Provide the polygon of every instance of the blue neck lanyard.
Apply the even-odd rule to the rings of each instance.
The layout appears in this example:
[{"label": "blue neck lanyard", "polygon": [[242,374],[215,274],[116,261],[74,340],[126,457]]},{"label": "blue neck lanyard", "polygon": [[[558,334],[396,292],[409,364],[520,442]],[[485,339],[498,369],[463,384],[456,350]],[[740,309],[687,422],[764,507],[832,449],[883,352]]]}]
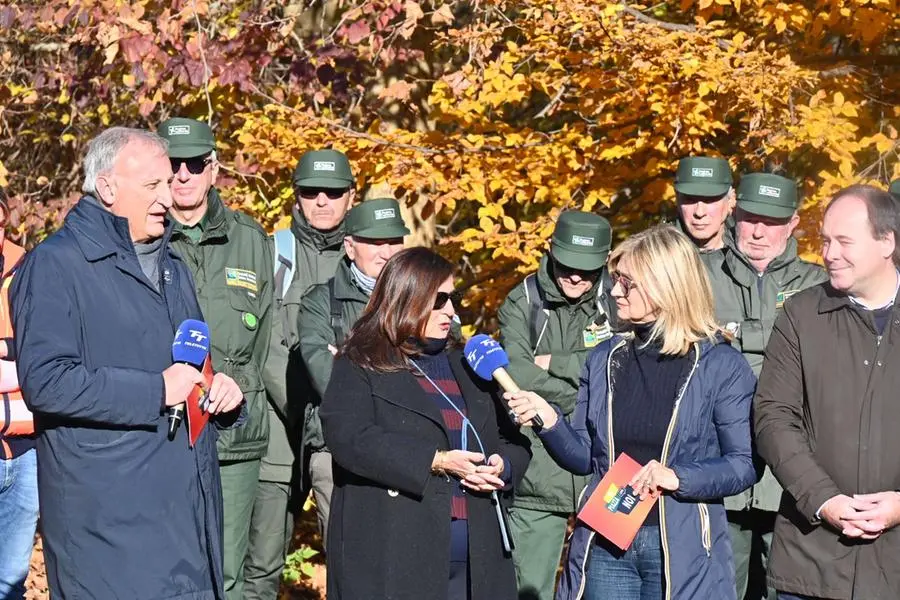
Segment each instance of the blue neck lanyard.
[{"label": "blue neck lanyard", "polygon": [[408,359],[419,372],[452,407],[462,418],[461,437],[461,446],[463,450],[468,450],[468,431],[471,430],[482,454],[487,458],[487,454],[476,430],[471,422],[465,414],[421,367],[414,361],[414,360]]}]

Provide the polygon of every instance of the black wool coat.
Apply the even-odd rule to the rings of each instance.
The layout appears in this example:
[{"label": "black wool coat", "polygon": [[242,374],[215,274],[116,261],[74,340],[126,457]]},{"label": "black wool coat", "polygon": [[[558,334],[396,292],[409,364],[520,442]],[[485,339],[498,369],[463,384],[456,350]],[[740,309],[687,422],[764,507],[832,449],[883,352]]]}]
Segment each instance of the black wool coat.
[{"label": "black wool coat", "polygon": [[[330,513],[327,592],[329,600],[444,600],[447,596],[450,562],[450,512],[452,488],[459,481],[430,473],[435,450],[450,450],[449,438],[438,407],[409,371],[381,374],[362,369],[342,356],[335,361],[333,373],[320,410],[325,439],[333,455],[335,486]],[[512,557],[504,552],[494,506],[488,494],[468,494],[470,583],[472,600],[515,600],[517,592]],[[450,351],[449,360],[467,407],[467,413],[489,454],[498,453],[509,462],[514,485],[524,474],[531,456],[527,441],[511,422],[492,391],[496,384],[479,380],[468,367],[461,351]]]}]

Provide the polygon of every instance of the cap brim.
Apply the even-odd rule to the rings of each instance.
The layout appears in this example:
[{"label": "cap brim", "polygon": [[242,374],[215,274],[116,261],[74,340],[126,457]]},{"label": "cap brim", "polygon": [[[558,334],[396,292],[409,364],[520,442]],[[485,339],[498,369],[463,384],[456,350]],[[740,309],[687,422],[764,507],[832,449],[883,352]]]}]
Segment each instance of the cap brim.
[{"label": "cap brim", "polygon": [[182,145],[174,146],[170,145],[168,149],[168,156],[171,158],[180,158],[184,159],[198,157],[211,153],[214,149],[207,145],[201,145]]},{"label": "cap brim", "polygon": [[411,233],[405,226],[400,226],[390,225],[392,226],[372,227],[366,228],[353,232],[348,232],[346,234],[358,238],[378,240],[398,238],[403,238]]},{"label": "cap brim", "polygon": [[572,269],[587,271],[593,271],[601,269],[606,263],[609,252],[579,252],[568,249],[556,244],[551,244],[551,255],[553,259],[563,265]]},{"label": "cap brim", "polygon": [[724,196],[731,188],[730,184],[713,183],[683,182],[674,184],[674,186],[677,193],[691,196],[714,197]]},{"label": "cap brim", "polygon": [[765,203],[745,200],[738,200],[737,207],[746,212],[755,215],[773,218],[783,219],[792,217],[796,211],[792,208]]},{"label": "cap brim", "polygon": [[304,187],[330,189],[348,189],[353,186],[353,182],[344,179],[325,177],[310,177],[308,178],[296,178],[292,181],[295,187]]}]

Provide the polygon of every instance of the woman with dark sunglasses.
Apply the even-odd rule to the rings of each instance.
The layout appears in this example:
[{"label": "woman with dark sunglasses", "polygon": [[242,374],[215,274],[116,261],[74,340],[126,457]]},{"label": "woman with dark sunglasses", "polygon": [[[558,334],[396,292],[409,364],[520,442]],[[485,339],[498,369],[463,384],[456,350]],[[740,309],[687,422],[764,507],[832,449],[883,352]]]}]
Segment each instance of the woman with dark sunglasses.
[{"label": "woman with dark sunglasses", "polygon": [[723,498],[744,491],[757,480],[751,454],[750,405],[756,382],[748,363],[721,333],[715,319],[711,287],[698,252],[687,236],[664,224],[629,237],[612,251],[608,261],[619,318],[628,329],[595,347],[582,373],[575,412],[569,421],[533,391],[510,394],[509,406],[524,425],[539,414],[544,424],[538,436],[557,463],[574,473],[593,476],[582,496],[588,499],[616,459],[625,454],[642,465],[627,484],[639,497],[659,499],[624,553],[579,521],[570,540],[567,568],[557,590],[557,600],[735,600],[735,575]]},{"label": "woman with dark sunglasses", "polygon": [[461,297],[453,287],[453,265],[426,248],[408,248],[387,261],[364,312],[354,326],[334,364],[332,377],[320,410],[325,439],[333,455],[335,487],[329,524],[328,598],[342,600],[389,598],[396,600],[513,600],[516,596],[515,576],[498,492],[507,492],[524,473],[530,457],[527,444],[491,393],[492,386],[475,377],[449,333]]}]

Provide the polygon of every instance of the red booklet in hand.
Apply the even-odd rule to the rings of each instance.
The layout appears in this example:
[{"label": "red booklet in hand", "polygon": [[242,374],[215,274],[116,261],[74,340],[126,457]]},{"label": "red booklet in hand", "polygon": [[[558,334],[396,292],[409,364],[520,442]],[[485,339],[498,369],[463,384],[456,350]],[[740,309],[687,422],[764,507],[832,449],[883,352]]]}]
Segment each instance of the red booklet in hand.
[{"label": "red booklet in hand", "polygon": [[208,411],[208,393],[212,384],[213,374],[210,357],[208,355],[202,367],[202,373],[204,380],[203,387],[195,386],[194,390],[190,393],[186,401],[186,414],[189,436],[189,446],[193,448],[202,431],[208,422],[210,415]]},{"label": "red booklet in hand", "polygon": [[626,454],[622,453],[599,483],[579,513],[578,518],[592,529],[623,550],[627,550],[657,499],[649,496],[642,500],[627,484],[642,466]]}]

